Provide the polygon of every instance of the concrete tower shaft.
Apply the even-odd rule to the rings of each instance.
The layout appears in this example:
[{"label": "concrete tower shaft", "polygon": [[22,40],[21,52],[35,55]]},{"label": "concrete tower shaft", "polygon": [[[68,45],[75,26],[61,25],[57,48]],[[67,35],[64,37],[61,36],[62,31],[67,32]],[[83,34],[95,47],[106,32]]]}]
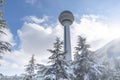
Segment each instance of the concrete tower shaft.
[{"label": "concrete tower shaft", "polygon": [[59,19],[60,23],[64,26],[64,50],[66,54],[65,57],[67,61],[68,61],[72,60],[71,55],[71,47],[70,34],[70,27],[69,26],[73,23],[74,19],[74,18],[73,14],[69,11],[64,11],[60,14]]}]

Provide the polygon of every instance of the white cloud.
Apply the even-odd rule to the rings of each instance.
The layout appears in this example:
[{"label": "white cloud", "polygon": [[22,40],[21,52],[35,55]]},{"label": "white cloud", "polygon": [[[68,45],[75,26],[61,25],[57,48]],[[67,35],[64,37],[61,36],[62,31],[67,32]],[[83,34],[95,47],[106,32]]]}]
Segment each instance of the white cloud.
[{"label": "white cloud", "polygon": [[12,45],[13,45],[14,47],[15,43],[13,39],[13,36],[9,29],[3,29],[2,31],[6,33],[1,35],[0,36],[0,40],[8,42]]},{"label": "white cloud", "polygon": [[36,3],[38,1],[36,0],[25,0],[27,4],[28,3],[32,5]]},{"label": "white cloud", "polygon": [[[52,48],[53,44],[53,43],[55,40],[56,36],[63,38],[63,28],[58,22],[53,24],[56,27],[48,26],[42,26],[42,25],[38,23],[42,23],[47,21],[45,20],[49,21],[48,18],[47,19],[45,15],[43,18],[39,18],[34,16],[27,16],[27,18],[21,29],[18,30],[18,35],[21,41],[20,48],[20,50],[16,50],[14,51],[10,54],[5,54],[4,56],[4,60],[7,60],[3,62],[5,64],[6,68],[9,68],[9,65],[13,65],[11,66],[13,69],[17,69],[23,71],[24,65],[26,65],[28,62],[30,58],[34,53],[36,58],[37,62],[42,63],[46,63],[48,58],[50,54],[48,51],[45,50]],[[73,53],[74,46],[76,45],[77,40],[77,36],[80,35],[84,36],[87,38],[87,42],[91,45],[92,49],[95,50],[103,46],[107,43],[113,39],[120,37],[119,27],[112,27],[98,20],[99,18],[99,16],[89,15],[84,15],[80,20],[80,22],[76,22],[76,20],[71,27],[71,34],[72,50]],[[20,66],[22,67],[17,67]]]},{"label": "white cloud", "polygon": [[112,40],[120,37],[119,27],[116,27],[112,25],[112,27],[108,24],[106,24],[101,21],[100,21],[99,17],[100,18],[99,16],[90,15],[86,15],[84,16],[80,19],[80,23],[76,22],[74,22],[74,24],[72,26],[71,31],[72,35],[71,35],[73,38],[72,37],[73,41],[76,41],[77,35],[82,35],[86,37],[87,38],[87,42],[91,45],[93,51],[94,50],[98,49],[103,46],[104,46],[104,45]]},{"label": "white cloud", "polygon": [[43,16],[43,18],[38,18],[35,16],[25,16],[27,17],[23,18],[23,20],[28,22],[29,23],[38,23],[36,24],[42,23],[48,20],[48,16]]}]

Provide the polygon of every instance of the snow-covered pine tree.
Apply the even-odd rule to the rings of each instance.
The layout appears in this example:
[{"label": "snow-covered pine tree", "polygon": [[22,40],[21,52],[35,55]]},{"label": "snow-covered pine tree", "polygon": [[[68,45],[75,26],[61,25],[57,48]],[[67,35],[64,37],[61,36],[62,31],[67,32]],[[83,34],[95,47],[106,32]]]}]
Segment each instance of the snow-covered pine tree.
[{"label": "snow-covered pine tree", "polygon": [[52,66],[48,66],[41,64],[37,64],[37,79],[40,80],[54,80],[55,79],[53,74],[49,72],[53,71],[51,70],[53,69]]},{"label": "snow-covered pine tree", "polygon": [[0,73],[0,80],[3,80],[4,75]]},{"label": "snow-covered pine tree", "polygon": [[105,71],[104,72],[101,80],[120,80],[120,64],[119,59],[115,58],[112,59],[107,61],[102,62],[104,63],[102,64],[105,65]]},{"label": "snow-covered pine tree", "polygon": [[7,24],[6,26],[6,22],[7,21],[3,20],[3,12],[2,8],[4,3],[4,0],[0,0],[0,53],[5,53],[6,51],[10,51],[11,49],[11,44],[3,40],[1,40],[1,36],[6,36],[7,35],[5,31],[3,30],[8,29]]},{"label": "snow-covered pine tree", "polygon": [[70,76],[73,76],[70,74],[69,73],[68,69],[69,71],[69,66],[66,61],[65,58],[65,54],[63,50],[63,41],[60,40],[60,38],[56,38],[56,42],[54,44],[54,49],[49,49],[48,51],[53,54],[49,57],[51,65],[47,67],[47,71],[45,72],[44,77],[45,79],[43,80],[71,80]]},{"label": "snow-covered pine tree", "polygon": [[114,73],[113,68],[113,64],[112,66],[113,62],[111,65],[111,61],[107,59],[105,59],[102,63],[103,66],[104,64],[104,71],[101,73],[103,74],[101,78],[101,80],[112,80],[113,76],[113,71]]},{"label": "snow-covered pine tree", "polygon": [[112,71],[112,79],[109,80],[120,80],[120,63],[119,59],[115,58],[114,59],[114,67]]},{"label": "snow-covered pine tree", "polygon": [[24,79],[29,80],[35,80],[35,74],[36,76],[35,72],[36,68],[36,64],[35,61],[36,61],[34,57],[34,55],[32,55],[31,60],[30,59],[28,66],[27,64],[25,69],[27,73],[26,76],[26,78]]},{"label": "snow-covered pine tree", "polygon": [[81,37],[80,35],[78,38],[78,42],[76,47],[75,48],[75,53],[74,57],[75,55],[73,63],[74,67],[74,72],[75,80],[102,80],[100,79],[102,74],[102,72],[101,74],[102,68],[102,66],[96,62],[95,57],[95,56],[94,52],[93,52],[88,49],[90,47],[87,43],[86,45],[86,39]]},{"label": "snow-covered pine tree", "polygon": [[50,69],[50,66],[48,66],[41,64],[37,64],[37,79],[39,80],[43,80],[46,72]]}]

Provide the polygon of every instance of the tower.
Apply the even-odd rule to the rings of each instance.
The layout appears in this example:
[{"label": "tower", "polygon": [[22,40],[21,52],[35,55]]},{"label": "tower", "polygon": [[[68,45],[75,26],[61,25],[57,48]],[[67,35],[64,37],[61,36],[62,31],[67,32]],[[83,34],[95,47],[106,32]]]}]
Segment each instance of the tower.
[{"label": "tower", "polygon": [[74,17],[72,13],[73,12],[67,11],[63,11],[59,16],[59,21],[64,27],[64,50],[66,54],[65,55],[66,60],[68,61],[72,60],[71,57],[71,47],[70,34],[70,26],[73,22],[74,21]]}]

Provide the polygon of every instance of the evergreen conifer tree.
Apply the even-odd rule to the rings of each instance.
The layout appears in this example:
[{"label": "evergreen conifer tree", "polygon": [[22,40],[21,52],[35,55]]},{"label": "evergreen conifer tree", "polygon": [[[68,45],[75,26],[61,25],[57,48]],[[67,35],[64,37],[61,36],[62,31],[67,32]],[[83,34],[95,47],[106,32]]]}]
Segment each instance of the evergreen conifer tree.
[{"label": "evergreen conifer tree", "polygon": [[35,80],[35,74],[36,76],[35,72],[36,68],[36,65],[35,61],[36,61],[34,57],[34,55],[32,55],[31,60],[30,60],[28,65],[26,65],[26,69],[25,69],[27,73],[26,78],[26,79],[31,80]]},{"label": "evergreen conifer tree", "polygon": [[108,76],[111,77],[112,76],[112,79],[110,80],[120,80],[120,64],[119,59],[115,58],[114,59],[114,67],[112,71],[112,75],[110,75]]},{"label": "evergreen conifer tree", "polygon": [[86,43],[86,39],[81,37],[80,35],[78,38],[78,42],[76,47],[75,48],[74,63],[73,61],[74,67],[74,72],[75,80],[102,80],[100,78],[102,74],[102,66],[97,63],[95,59],[95,54],[87,48],[91,47],[87,44]]},{"label": "evergreen conifer tree", "polygon": [[70,77],[71,74],[69,74],[68,69],[69,69],[69,65],[67,63],[65,59],[65,54],[63,50],[63,42],[59,39],[61,38],[56,38],[56,42],[54,44],[54,49],[49,49],[48,51],[53,54],[49,57],[51,65],[49,66],[48,67],[48,68],[45,74],[45,80],[62,80],[66,79],[67,80],[71,80]]},{"label": "evergreen conifer tree", "polygon": [[6,23],[6,22],[7,21],[3,20],[3,12],[2,8],[4,1],[5,0],[0,0],[0,53],[5,53],[7,51],[11,51],[11,44],[3,40],[1,40],[1,36],[7,36],[7,35],[4,30],[9,28],[7,27]]}]

